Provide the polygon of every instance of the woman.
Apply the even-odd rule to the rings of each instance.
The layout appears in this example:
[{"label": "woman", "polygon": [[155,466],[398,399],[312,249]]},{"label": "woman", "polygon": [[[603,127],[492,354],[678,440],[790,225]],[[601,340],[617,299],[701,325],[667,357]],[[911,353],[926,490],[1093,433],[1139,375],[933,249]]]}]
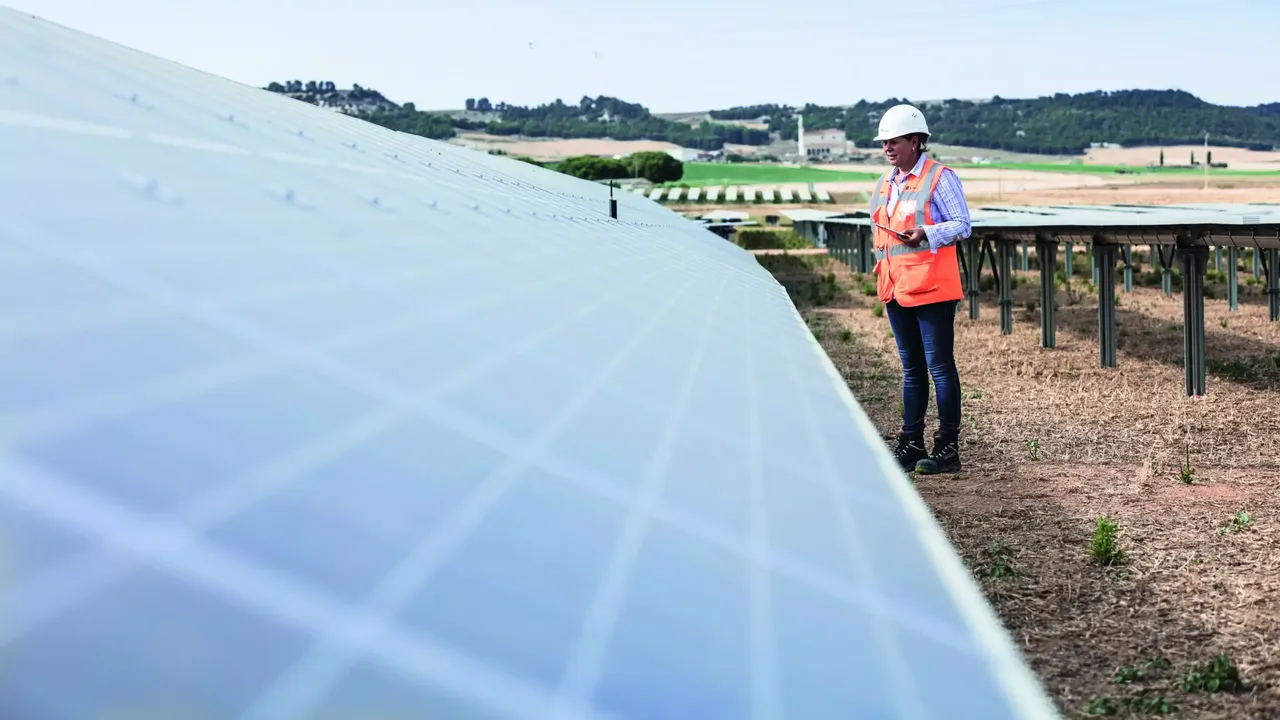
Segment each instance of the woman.
[{"label": "woman", "polygon": [[[961,417],[961,391],[954,355],[954,320],[958,301],[964,298],[954,242],[970,235],[969,213],[959,178],[953,171],[925,155],[930,134],[923,114],[911,105],[896,105],[882,116],[877,137],[892,168],[878,181],[870,203],[879,298],[884,304],[898,347],[903,369],[903,422],[894,453],[903,469],[923,474],[954,473],[961,469],[958,443]],[[926,451],[923,436],[928,403],[930,375],[936,388],[939,422],[931,452]]]}]

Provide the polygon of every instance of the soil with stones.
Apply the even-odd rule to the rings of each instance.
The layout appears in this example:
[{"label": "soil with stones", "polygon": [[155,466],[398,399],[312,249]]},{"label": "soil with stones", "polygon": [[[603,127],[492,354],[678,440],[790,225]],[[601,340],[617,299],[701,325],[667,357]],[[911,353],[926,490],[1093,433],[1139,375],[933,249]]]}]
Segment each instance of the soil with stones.
[{"label": "soil with stones", "polygon": [[[1188,399],[1183,388],[1181,296],[1163,297],[1157,287],[1118,292],[1118,369],[1098,368],[1096,295],[1084,276],[1058,289],[1057,349],[1040,349],[1038,272],[1018,276],[1013,334],[1000,336],[997,301],[991,289],[980,294],[980,319],[970,320],[963,305],[956,322],[956,351],[963,391],[962,473],[914,479],[921,493],[1065,718],[1170,713],[1186,718],[1280,718],[1280,436],[1274,413],[1280,405],[1280,323],[1268,322],[1265,295],[1242,274],[1240,309],[1228,313],[1226,300],[1206,300],[1209,382],[1206,396]],[[888,323],[874,296],[874,277],[857,275],[825,256],[763,255],[756,258],[785,285],[849,386],[888,441],[900,424],[900,365]],[[1101,515],[1117,523],[1118,562],[1097,562],[1089,550]],[[1213,283],[1210,294],[1225,298],[1224,288]]]}]

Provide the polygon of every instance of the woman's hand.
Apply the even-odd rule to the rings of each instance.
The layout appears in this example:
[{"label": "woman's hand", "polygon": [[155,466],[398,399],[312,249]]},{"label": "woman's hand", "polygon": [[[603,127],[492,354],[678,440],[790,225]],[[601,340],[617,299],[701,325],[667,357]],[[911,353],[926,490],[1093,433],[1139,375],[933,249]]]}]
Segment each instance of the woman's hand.
[{"label": "woman's hand", "polygon": [[913,248],[917,247],[923,242],[927,242],[927,235],[923,228],[917,227],[903,232],[901,237],[904,243]]}]

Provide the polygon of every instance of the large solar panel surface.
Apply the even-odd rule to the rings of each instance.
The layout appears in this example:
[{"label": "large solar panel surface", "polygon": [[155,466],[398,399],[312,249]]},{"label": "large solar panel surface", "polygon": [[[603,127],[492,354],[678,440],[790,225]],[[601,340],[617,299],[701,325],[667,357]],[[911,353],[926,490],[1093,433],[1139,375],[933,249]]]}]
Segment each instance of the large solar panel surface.
[{"label": "large solar panel surface", "polygon": [[0,571],[0,717],[24,720],[145,717],[224,718],[1042,718],[1054,712],[953,552],[780,287],[750,255],[648,200],[618,192],[619,221],[607,218],[608,188],[521,163],[387,130],[133,51],[8,9],[0,9]]}]

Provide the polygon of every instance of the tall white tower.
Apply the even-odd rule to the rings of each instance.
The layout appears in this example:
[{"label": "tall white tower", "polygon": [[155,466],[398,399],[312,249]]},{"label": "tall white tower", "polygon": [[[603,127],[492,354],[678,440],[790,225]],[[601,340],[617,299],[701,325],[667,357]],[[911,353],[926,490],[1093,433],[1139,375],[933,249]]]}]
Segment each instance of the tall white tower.
[{"label": "tall white tower", "polygon": [[799,147],[798,153],[802,162],[806,158],[805,137],[803,118],[802,114],[797,114],[798,128],[797,130]]}]

